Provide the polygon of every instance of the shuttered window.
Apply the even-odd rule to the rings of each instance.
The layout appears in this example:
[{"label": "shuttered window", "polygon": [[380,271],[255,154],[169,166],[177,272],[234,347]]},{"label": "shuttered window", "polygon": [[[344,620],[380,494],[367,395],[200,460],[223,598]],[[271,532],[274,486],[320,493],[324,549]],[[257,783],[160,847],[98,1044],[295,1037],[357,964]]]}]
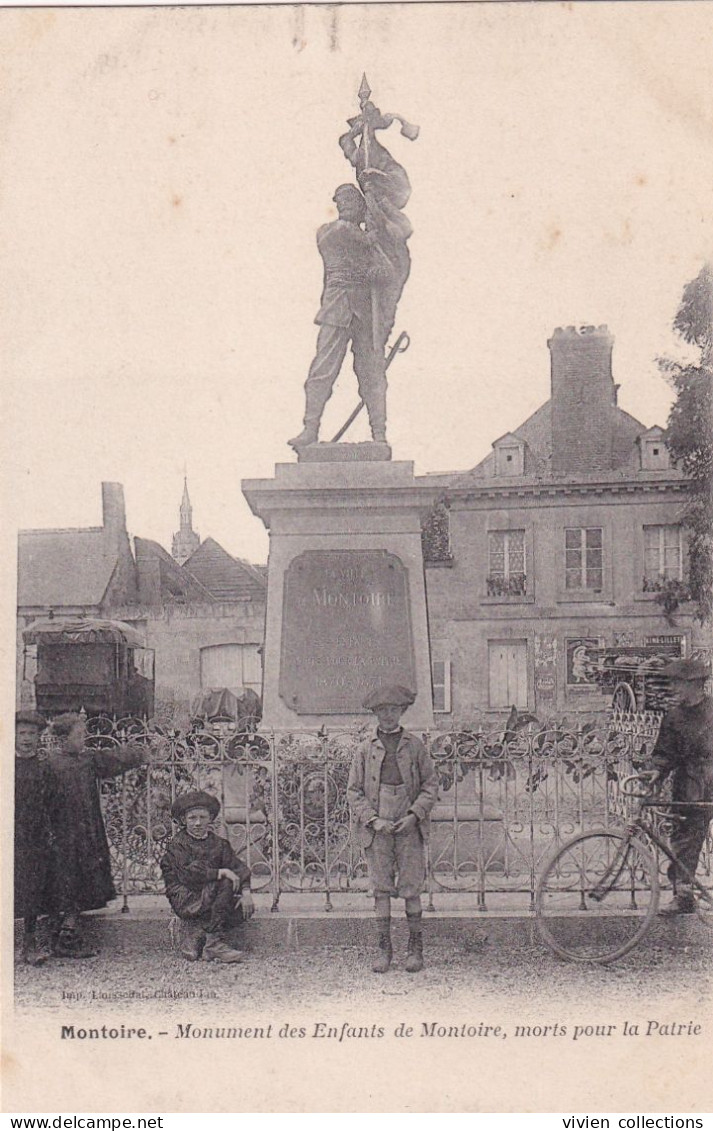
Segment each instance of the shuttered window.
[{"label": "shuttered window", "polygon": [[488,646],[489,680],[489,705],[493,708],[509,708],[514,705],[518,708],[528,707],[527,682],[527,641],[522,641],[489,641]]},{"label": "shuttered window", "polygon": [[451,712],[451,669],[450,658],[441,660],[433,659],[432,666],[433,706],[435,712]]}]

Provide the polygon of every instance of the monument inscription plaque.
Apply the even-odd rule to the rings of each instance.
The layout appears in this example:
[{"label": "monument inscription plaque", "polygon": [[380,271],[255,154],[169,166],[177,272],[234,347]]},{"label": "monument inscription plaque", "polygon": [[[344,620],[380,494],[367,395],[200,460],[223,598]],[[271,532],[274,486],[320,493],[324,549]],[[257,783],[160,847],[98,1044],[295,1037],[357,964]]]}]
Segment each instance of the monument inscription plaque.
[{"label": "monument inscription plaque", "polygon": [[410,610],[408,570],[395,554],[379,550],[306,551],[292,560],[285,572],[279,693],[285,704],[298,714],[350,714],[363,712],[362,701],[370,689],[383,682],[406,684],[416,690],[415,663]]}]

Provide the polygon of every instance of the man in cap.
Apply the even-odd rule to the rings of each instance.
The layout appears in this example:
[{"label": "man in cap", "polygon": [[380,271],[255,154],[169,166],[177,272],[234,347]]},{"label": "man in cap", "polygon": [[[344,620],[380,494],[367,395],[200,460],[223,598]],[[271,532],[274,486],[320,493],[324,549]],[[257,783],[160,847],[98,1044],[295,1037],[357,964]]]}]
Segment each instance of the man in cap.
[{"label": "man in cap", "polygon": [[204,791],[192,791],[177,797],[172,807],[172,815],[182,828],[170,842],[161,863],[167,897],[177,918],[171,925],[173,943],[187,959],[235,963],[242,961],[244,954],[233,945],[234,934],[254,911],[250,887],[250,870],[236,854],[227,840],[216,835],[210,826],[219,813],[220,803],[216,797]]},{"label": "man in cap", "polygon": [[[653,753],[653,761],[657,774],[654,785],[658,786],[668,774],[672,774],[672,801],[678,802],[673,813],[677,818],[671,838],[671,849],[691,875],[695,875],[713,809],[713,797],[713,699],[706,693],[705,685],[710,673],[707,665],[698,659],[674,661],[661,670],[669,678],[671,690],[678,702],[666,715],[662,723]],[[695,910],[694,893],[690,882],[681,871],[671,866],[670,873],[676,892],[670,904],[662,910],[662,915],[689,913]]]},{"label": "man in cap", "polygon": [[51,859],[51,846],[47,799],[48,784],[46,763],[39,758],[40,737],[46,726],[45,718],[33,711],[19,711],[15,717],[15,829],[14,852],[14,918],[23,919],[23,955],[25,962],[31,965],[39,965],[49,959],[49,954],[37,941],[36,929],[38,916],[48,912],[48,883]]},{"label": "man in cap", "polygon": [[428,819],[438,794],[438,781],[433,761],[420,739],[400,726],[401,715],[416,699],[411,689],[396,685],[376,687],[364,700],[363,706],[375,713],[378,725],[374,736],[359,745],[350,768],[347,797],[355,822],[358,841],[365,850],[374,897],[378,939],[378,953],[371,969],[377,973],[385,973],[390,967],[393,955],[391,936],[391,897],[404,898],[409,931],[408,949],[405,967],[408,972],[419,972],[423,966],[421,894],[425,878],[425,843],[428,837]]},{"label": "man in cap", "polygon": [[355,184],[343,184],[336,189],[333,199],[337,207],[338,219],[320,227],[317,236],[318,247],[324,263],[324,284],[320,309],[314,321],[320,326],[316,352],[305,384],[306,402],[303,432],[288,442],[296,450],[317,442],[320,422],[325,405],[330,396],[350,342],[360,395],[366,404],[374,441],[385,442],[386,404],[386,385],[384,344],[374,327],[372,289],[378,280],[389,275],[389,263],[379,246],[377,232],[363,232],[361,225],[366,217],[366,200]]}]

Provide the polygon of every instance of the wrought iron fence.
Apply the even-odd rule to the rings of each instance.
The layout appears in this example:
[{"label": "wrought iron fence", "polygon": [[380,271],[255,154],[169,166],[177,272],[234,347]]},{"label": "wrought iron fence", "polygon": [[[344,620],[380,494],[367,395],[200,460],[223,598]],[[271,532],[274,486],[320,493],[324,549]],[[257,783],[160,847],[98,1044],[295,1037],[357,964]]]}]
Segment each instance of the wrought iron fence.
[{"label": "wrought iron fence", "polygon": [[[345,791],[352,755],[368,731],[238,733],[224,726],[189,731],[150,729],[134,720],[92,720],[91,746],[111,746],[129,741],[146,747],[147,764],[101,786],[102,802],[117,883],[125,902],[131,893],[163,891],[159,862],[174,830],[169,810],[177,793],[203,788],[221,798],[221,830],[251,867],[253,890],[271,893],[273,910],[277,910],[282,893],[323,893],[327,910],[335,893],[367,891],[366,863],[353,835]],[[477,728],[423,735],[435,762],[440,782],[439,800],[432,814],[428,861],[428,907],[435,907],[439,893],[471,893],[476,910],[532,909],[538,870],[551,849],[582,828],[621,824],[630,803],[619,791],[622,778],[647,762],[656,735],[658,716],[620,714],[600,723],[587,723],[573,728],[555,723],[487,732]]]}]

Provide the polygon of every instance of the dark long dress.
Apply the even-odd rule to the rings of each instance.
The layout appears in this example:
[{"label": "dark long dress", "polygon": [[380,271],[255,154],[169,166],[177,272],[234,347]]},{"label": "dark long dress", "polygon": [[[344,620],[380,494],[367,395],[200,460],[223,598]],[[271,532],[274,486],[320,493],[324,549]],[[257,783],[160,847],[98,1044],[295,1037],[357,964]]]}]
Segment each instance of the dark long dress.
[{"label": "dark long dress", "polygon": [[103,907],[117,895],[112,879],[109,848],[100,805],[98,779],[114,777],[146,762],[146,752],[139,747],[125,746],[110,751],[85,749],[79,754],[55,753],[50,756],[48,767],[49,810],[54,846],[54,862],[51,898],[61,912],[90,910]]},{"label": "dark long dress", "polygon": [[47,808],[48,784],[47,765],[36,756],[15,759],[15,832],[14,855],[14,918],[30,919],[49,910],[47,887],[50,864],[50,829]]}]

